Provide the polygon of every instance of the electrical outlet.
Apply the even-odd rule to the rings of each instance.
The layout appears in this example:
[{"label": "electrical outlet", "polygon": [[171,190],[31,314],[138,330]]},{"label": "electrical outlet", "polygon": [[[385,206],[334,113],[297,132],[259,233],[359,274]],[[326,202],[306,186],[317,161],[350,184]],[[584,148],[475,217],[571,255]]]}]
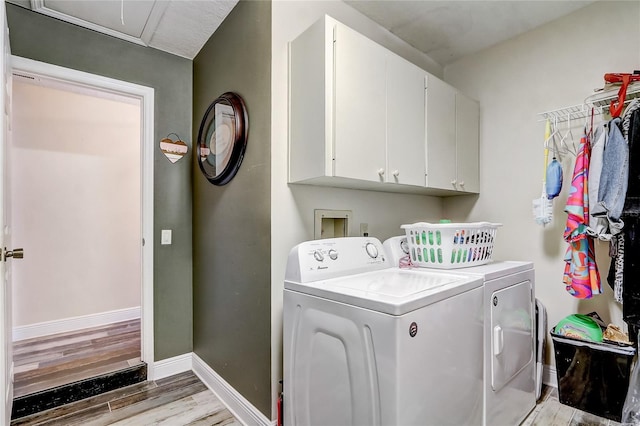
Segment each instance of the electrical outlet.
[{"label": "electrical outlet", "polygon": [[360,236],[369,236],[368,225],[368,223],[360,223]]}]

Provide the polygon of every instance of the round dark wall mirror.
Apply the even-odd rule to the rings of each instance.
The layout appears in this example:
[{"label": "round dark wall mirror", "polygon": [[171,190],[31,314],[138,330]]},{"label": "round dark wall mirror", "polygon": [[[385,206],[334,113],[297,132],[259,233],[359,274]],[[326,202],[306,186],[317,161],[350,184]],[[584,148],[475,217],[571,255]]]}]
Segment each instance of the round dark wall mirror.
[{"label": "round dark wall mirror", "polygon": [[243,159],[247,144],[248,128],[248,120],[246,108],[243,99],[235,93],[228,92],[223,94],[211,103],[203,117],[198,134],[197,151],[198,162],[201,170],[208,180],[215,185],[225,185],[233,178],[239,169]]}]

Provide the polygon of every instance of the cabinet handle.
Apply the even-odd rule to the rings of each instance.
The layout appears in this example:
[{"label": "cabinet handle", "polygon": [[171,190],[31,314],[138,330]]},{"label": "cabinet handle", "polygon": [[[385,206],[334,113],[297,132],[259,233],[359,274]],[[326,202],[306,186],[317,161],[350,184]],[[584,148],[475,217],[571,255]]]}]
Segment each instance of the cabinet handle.
[{"label": "cabinet handle", "polygon": [[385,170],[383,168],[379,168],[381,169],[378,169],[377,173],[381,176],[383,176],[385,174]]},{"label": "cabinet handle", "polygon": [[400,171],[396,170],[391,174],[395,177],[398,177],[399,176],[399,172]]}]

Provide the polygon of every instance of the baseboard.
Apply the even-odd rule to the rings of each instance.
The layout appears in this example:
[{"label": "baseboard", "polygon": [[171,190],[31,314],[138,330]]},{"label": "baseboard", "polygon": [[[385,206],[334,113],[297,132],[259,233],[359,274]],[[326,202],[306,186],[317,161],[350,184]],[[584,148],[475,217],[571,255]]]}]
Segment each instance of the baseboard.
[{"label": "baseboard", "polygon": [[118,322],[141,318],[141,309],[139,306],[130,308],[123,309],[88,315],[68,318],[22,326],[14,327],[12,331],[13,341],[19,341],[32,338],[60,333],[75,331],[87,328],[100,326]]},{"label": "baseboard", "polygon": [[558,387],[557,376],[556,368],[554,366],[548,365],[545,364],[543,368],[543,383],[549,386],[555,387],[556,388]]},{"label": "baseboard", "polygon": [[210,367],[195,353],[193,355],[193,371],[200,379],[218,398],[233,414],[239,421],[246,425],[259,425],[270,426],[276,424],[270,420],[256,408]]},{"label": "baseboard", "polygon": [[170,358],[154,362],[153,369],[153,377],[148,380],[156,380],[184,372],[193,370],[193,353],[190,352]]}]

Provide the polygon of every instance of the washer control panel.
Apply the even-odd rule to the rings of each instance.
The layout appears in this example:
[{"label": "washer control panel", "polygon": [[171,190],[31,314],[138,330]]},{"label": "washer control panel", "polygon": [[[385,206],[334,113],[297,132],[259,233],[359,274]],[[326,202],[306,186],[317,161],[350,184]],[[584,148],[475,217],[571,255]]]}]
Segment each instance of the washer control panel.
[{"label": "washer control panel", "polygon": [[371,237],[349,237],[317,240],[304,242],[295,247],[290,253],[287,266],[287,279],[300,280],[299,282],[307,282],[371,271],[387,268],[391,266],[388,261],[380,241]]}]

